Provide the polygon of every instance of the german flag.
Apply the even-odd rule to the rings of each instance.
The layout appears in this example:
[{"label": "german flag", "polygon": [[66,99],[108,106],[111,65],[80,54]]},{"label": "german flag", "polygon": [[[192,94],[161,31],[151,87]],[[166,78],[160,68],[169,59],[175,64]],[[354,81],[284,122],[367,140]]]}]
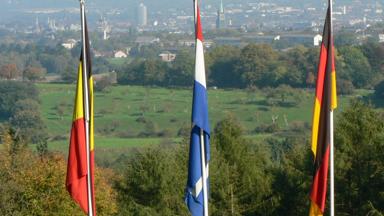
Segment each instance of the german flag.
[{"label": "german flag", "polygon": [[[88,214],[89,210],[88,191],[91,196],[91,201],[93,208],[93,214],[95,214],[94,178],[94,145],[93,102],[93,84],[90,55],[90,48],[88,36],[87,26],[85,23],[85,37],[83,41],[85,44],[85,53],[83,48],[82,50],[78,70],[78,77],[74,108],[69,151],[66,182],[66,187],[71,196],[80,206],[83,211]],[[89,166],[88,168],[87,159],[88,155],[87,142],[89,139]],[[84,82],[84,67],[86,68],[87,76]],[[89,118],[89,124],[85,121]],[[83,62],[85,58],[87,62]]]},{"label": "german flag", "polygon": [[317,81],[316,93],[313,118],[312,139],[312,151],[314,155],[314,174],[310,197],[311,201],[310,216],[316,216],[323,215],[325,208],[327,189],[327,183],[329,162],[331,135],[331,113],[337,106],[336,83],[336,79],[334,55],[334,51],[331,21],[331,10],[329,6],[328,10],[323,33],[323,39],[321,47]]}]

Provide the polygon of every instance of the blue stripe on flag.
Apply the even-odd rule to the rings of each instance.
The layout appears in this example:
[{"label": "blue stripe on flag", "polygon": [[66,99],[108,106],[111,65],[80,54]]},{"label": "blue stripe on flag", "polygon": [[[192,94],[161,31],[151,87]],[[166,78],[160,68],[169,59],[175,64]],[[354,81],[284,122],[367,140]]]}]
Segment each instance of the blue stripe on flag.
[{"label": "blue stripe on flag", "polygon": [[[207,93],[206,88],[202,85],[199,82],[195,81],[194,85],[192,118],[193,126],[191,133],[190,143],[189,162],[189,167],[188,178],[185,201],[190,211],[193,216],[202,216],[203,214],[204,208],[202,184],[201,152],[200,133],[202,128],[204,132],[205,149],[205,153],[206,163],[208,164],[210,157],[210,149],[209,145],[210,131],[208,118],[208,114]],[[207,182],[207,188],[209,188],[208,185],[208,179]]]},{"label": "blue stripe on flag", "polygon": [[[202,180],[201,160],[200,137],[200,127],[194,126],[191,132],[190,144],[189,161],[189,168],[187,185],[186,198],[186,203],[190,211],[193,216],[198,216],[203,215],[203,191],[200,186],[200,192],[197,184],[199,180]],[[195,193],[198,192],[198,194]]]},{"label": "blue stripe on flag", "polygon": [[210,159],[210,149],[209,145],[210,131],[208,112],[207,92],[205,87],[201,84],[195,80],[194,85],[193,99],[192,112],[192,120],[193,126],[196,126],[202,129],[203,129],[204,133],[206,136],[204,136],[205,142],[205,147],[206,163],[208,163]]},{"label": "blue stripe on flag", "polygon": [[210,130],[208,116],[208,110],[207,93],[206,88],[201,84],[197,81],[195,79],[194,85],[192,115],[192,122],[196,125],[201,128],[208,134],[210,134]]}]

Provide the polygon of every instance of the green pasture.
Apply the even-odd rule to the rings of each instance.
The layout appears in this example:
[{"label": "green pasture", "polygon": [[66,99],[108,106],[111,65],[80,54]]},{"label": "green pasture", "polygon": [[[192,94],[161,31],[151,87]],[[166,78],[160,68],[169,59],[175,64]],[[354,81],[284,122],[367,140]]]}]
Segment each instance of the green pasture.
[{"label": "green pasture", "polygon": [[107,60],[111,65],[116,66],[120,66],[124,64],[124,63],[128,63],[132,61],[132,58],[128,57],[126,58],[107,58]]},{"label": "green pasture", "polygon": [[[124,86],[111,86],[106,92],[95,92],[95,123],[96,145],[100,148],[111,149],[116,148],[139,147],[159,143],[166,138],[171,139],[177,138],[181,128],[190,128],[192,89],[173,89],[154,87]],[[280,128],[287,128],[291,122],[304,122],[311,123],[314,92],[309,90],[299,90],[301,99],[300,104],[293,106],[284,106],[268,105],[266,95],[262,90],[250,91],[238,89],[234,90],[208,89],[209,111],[212,129],[217,122],[229,115],[234,115],[241,123],[248,136],[256,135],[254,131],[257,126],[272,123],[272,117],[276,118]],[[42,106],[41,110],[43,118],[48,128],[49,134],[52,140],[59,140],[50,142],[49,148],[59,150],[66,150],[71,126],[75,89],[75,85],[61,84],[38,84]],[[353,96],[346,97],[342,96],[339,99],[339,108],[336,113],[336,122],[338,114]],[[365,95],[367,91],[360,91],[356,95]]]}]

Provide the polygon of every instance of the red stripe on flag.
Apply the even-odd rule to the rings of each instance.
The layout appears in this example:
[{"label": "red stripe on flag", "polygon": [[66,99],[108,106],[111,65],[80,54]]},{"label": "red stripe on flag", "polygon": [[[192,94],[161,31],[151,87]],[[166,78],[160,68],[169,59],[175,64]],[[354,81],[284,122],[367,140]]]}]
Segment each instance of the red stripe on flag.
[{"label": "red stripe on flag", "polygon": [[321,165],[317,171],[313,180],[313,183],[310,197],[313,202],[316,203],[320,210],[324,213],[325,207],[326,198],[327,190],[328,169],[329,165],[329,158],[330,148],[328,144],[326,151],[322,160],[322,164]]},{"label": "red stripe on flag", "polygon": [[198,5],[197,8],[197,15],[196,20],[197,18],[196,27],[196,39],[200,40],[202,43],[204,39],[203,37],[202,24],[201,26],[200,10]]},{"label": "red stripe on flag", "polygon": [[326,68],[328,57],[328,53],[327,49],[323,43],[321,47],[321,48],[319,64],[318,71],[316,94],[316,96],[319,101],[320,107],[322,104],[324,88],[324,84]]},{"label": "red stripe on flag", "polygon": [[68,159],[67,173],[66,182],[66,187],[68,191],[72,197],[80,206],[84,212],[88,213],[88,204],[87,197],[88,199],[87,190],[87,158],[85,138],[85,122],[83,117],[74,121],[72,125],[70,143]]}]

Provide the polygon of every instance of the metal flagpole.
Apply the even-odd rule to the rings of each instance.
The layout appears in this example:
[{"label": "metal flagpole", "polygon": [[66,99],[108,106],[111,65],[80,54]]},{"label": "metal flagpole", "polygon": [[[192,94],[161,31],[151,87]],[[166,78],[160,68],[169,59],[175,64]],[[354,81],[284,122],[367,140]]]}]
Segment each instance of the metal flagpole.
[{"label": "metal flagpole", "polygon": [[[330,216],[334,216],[334,166],[334,118],[333,107],[331,107],[330,110]],[[333,52],[333,22],[332,18],[333,8],[333,0],[329,0],[330,8],[330,33],[331,37],[330,41],[331,47],[331,52]],[[333,56],[331,59],[333,65]]]},{"label": "metal flagpole", "polygon": [[333,132],[334,128],[333,124],[334,120],[333,116],[333,110],[331,110],[330,113],[330,216],[334,216],[334,139],[333,141],[334,137]]},{"label": "metal flagpole", "polygon": [[85,137],[86,141],[87,163],[87,184],[88,206],[88,216],[93,216],[93,206],[91,180],[90,157],[90,151],[89,122],[90,118],[89,111],[89,102],[88,85],[89,87],[88,79],[87,56],[86,36],[85,19],[85,0],[80,0],[81,14],[82,36],[82,51],[83,49],[82,58],[82,62],[83,84],[83,92],[85,123],[85,127],[86,135]]},{"label": "metal flagpole", "polygon": [[205,146],[204,133],[203,129],[200,129],[200,134],[201,152],[201,156],[202,172],[202,176],[203,182],[202,180],[203,190],[204,208],[204,216],[208,216],[208,202],[207,183],[207,174],[206,170],[207,170],[206,164],[205,151]]}]

